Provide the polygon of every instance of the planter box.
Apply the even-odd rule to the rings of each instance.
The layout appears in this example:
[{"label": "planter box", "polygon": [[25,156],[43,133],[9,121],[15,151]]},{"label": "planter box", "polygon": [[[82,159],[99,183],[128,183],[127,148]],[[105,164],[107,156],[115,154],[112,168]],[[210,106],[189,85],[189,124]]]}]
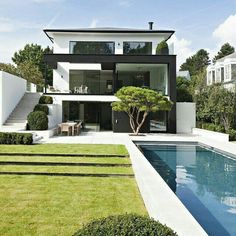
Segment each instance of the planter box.
[{"label": "planter box", "polygon": [[222,133],[213,131],[205,130],[206,129],[193,128],[192,130],[192,134],[198,135],[204,137],[202,138],[207,138],[209,139],[218,141],[223,142],[229,142],[229,134]]}]

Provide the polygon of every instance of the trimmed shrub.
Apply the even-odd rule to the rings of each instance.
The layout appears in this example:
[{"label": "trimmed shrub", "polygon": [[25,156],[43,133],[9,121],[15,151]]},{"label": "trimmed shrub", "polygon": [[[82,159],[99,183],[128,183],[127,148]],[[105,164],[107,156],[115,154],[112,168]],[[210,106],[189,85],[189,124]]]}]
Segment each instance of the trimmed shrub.
[{"label": "trimmed shrub", "polygon": [[177,102],[193,102],[193,100],[192,96],[189,91],[185,88],[177,88]]},{"label": "trimmed shrub", "polygon": [[27,116],[29,130],[47,130],[48,128],[48,118],[46,114],[44,113],[46,112],[40,111],[36,111],[29,113],[28,118]]},{"label": "trimmed shrub", "polygon": [[86,225],[81,229],[76,232],[73,236],[90,236],[94,235],[99,236],[109,236],[113,235],[120,236],[125,236],[129,235],[142,236],[154,235],[163,236],[177,236],[177,234],[171,229],[165,225],[163,225],[157,221],[153,220],[146,216],[141,216],[133,214],[125,214],[127,215],[110,216],[106,218],[95,220],[90,223]]},{"label": "trimmed shrub", "polygon": [[216,125],[212,123],[202,123],[201,126],[202,129],[204,129],[212,131],[220,132],[224,133],[225,131],[225,130],[223,125]]},{"label": "trimmed shrub", "polygon": [[30,133],[14,133],[0,132],[0,144],[15,144],[19,145],[20,144],[29,145],[33,144],[33,135]]},{"label": "trimmed shrub", "polygon": [[47,105],[41,104],[37,104],[34,108],[33,112],[34,111],[41,111],[45,112],[46,115],[50,114],[49,113],[49,107]]},{"label": "trimmed shrub", "polygon": [[229,135],[229,140],[232,141],[236,141],[236,130],[234,129],[230,129],[228,133]]},{"label": "trimmed shrub", "polygon": [[53,98],[50,96],[41,96],[39,100],[39,104],[53,104]]},{"label": "trimmed shrub", "polygon": [[156,50],[156,54],[163,55],[168,55],[169,53],[169,48],[167,43],[165,42],[167,41],[164,41],[160,42],[157,46]]}]

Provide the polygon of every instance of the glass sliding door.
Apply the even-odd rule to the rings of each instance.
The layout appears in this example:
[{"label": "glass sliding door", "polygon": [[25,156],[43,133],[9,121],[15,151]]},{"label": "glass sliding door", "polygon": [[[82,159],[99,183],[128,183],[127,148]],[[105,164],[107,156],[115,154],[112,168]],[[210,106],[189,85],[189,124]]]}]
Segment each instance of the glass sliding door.
[{"label": "glass sliding door", "polygon": [[104,71],[94,70],[70,70],[69,88],[70,88],[71,93],[78,94],[88,94],[95,95],[112,94],[113,90],[113,71],[108,70]]},{"label": "glass sliding door", "polygon": [[168,95],[168,65],[166,64],[139,64],[119,63],[116,65],[117,83],[117,90],[124,86],[132,86],[148,88],[152,89],[163,94],[164,95]]},{"label": "glass sliding door", "polygon": [[83,122],[84,130],[85,131],[93,131],[108,130],[112,130],[112,113],[111,104],[109,103],[94,102],[70,101],[63,101],[63,122],[73,121],[78,122],[79,120]]},{"label": "glass sliding door", "polygon": [[159,112],[151,113],[150,116],[150,132],[166,132],[167,130],[167,112],[165,111],[157,111]]}]

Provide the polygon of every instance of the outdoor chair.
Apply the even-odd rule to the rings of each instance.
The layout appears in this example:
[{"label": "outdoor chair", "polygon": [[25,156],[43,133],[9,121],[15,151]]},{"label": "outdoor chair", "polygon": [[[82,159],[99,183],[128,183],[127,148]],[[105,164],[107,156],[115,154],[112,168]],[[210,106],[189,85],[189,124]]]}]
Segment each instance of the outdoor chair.
[{"label": "outdoor chair", "polygon": [[75,128],[75,134],[78,135],[79,135],[82,127],[82,122],[78,122],[80,123],[76,124],[74,128]]},{"label": "outdoor chair", "polygon": [[63,123],[60,125],[61,132],[61,136],[64,132],[67,133],[68,137],[70,135],[72,135],[72,128],[69,124]]}]

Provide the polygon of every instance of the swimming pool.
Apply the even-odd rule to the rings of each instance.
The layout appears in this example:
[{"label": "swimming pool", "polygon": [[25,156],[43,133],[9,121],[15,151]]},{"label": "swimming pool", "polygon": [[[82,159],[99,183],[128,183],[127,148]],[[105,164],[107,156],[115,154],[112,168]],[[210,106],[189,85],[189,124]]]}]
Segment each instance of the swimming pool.
[{"label": "swimming pool", "polygon": [[173,144],[141,144],[139,146],[147,159],[155,169],[161,176],[199,223],[209,235],[220,236],[225,236],[229,235],[236,236],[236,160],[219,152],[217,152],[201,145]]}]

